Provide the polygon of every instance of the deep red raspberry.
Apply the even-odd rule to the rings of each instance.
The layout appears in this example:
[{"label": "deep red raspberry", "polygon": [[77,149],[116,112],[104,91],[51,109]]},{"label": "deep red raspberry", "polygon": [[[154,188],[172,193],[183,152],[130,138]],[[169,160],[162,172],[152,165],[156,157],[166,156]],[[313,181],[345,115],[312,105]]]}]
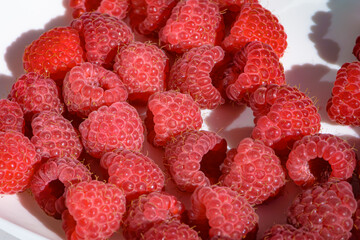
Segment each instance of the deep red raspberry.
[{"label": "deep red raspberry", "polygon": [[265,232],[264,237],[261,239],[266,240],[325,240],[316,232],[309,232],[303,229],[298,229],[291,225],[287,224],[282,225],[278,224],[275,224],[275,225]]},{"label": "deep red raspberry", "polygon": [[318,232],[320,236],[327,240],[344,239],[349,239],[351,235],[350,231],[353,227],[352,215],[354,214],[357,207],[357,203],[354,197],[352,187],[346,180],[334,183],[328,182],[305,190],[295,198],[288,212],[288,222],[298,228],[302,228],[309,231]]},{"label": "deep red raspberry", "polygon": [[115,102],[125,101],[127,99],[128,95],[127,91],[123,83],[115,73],[95,64],[86,62],[71,69],[65,77],[63,85],[63,92],[64,102],[66,105],[69,112],[73,114],[76,114],[81,117],[86,117],[93,111],[104,105],[108,106]]},{"label": "deep red raspberry", "polygon": [[258,3],[258,0],[215,0],[214,2],[218,3],[221,9],[226,9],[228,10],[237,12],[240,11],[241,7],[244,3]]},{"label": "deep red raspberry", "polygon": [[34,116],[31,124],[33,135],[31,141],[34,145],[38,154],[44,159],[55,158],[59,158],[68,157],[76,159],[79,157],[83,149],[82,143],[81,143],[78,131],[72,126],[71,122],[60,114],[54,112],[48,111],[44,111]]},{"label": "deep red raspberry", "polygon": [[147,106],[147,114],[145,121],[148,133],[147,140],[155,146],[165,146],[167,142],[177,135],[187,131],[200,129],[203,122],[200,109],[197,103],[192,99],[191,95],[180,93],[172,90],[153,94],[149,99]]},{"label": "deep red raspberry", "polygon": [[29,139],[19,132],[10,130],[5,132],[0,131],[0,194],[13,194],[24,191],[29,185],[35,169],[36,164],[40,162],[40,156],[36,153],[35,146],[31,143]]},{"label": "deep red raspberry", "polygon": [[161,222],[173,220],[180,220],[182,214],[185,209],[183,204],[175,197],[165,192],[153,192],[149,194],[141,196],[137,199],[131,202],[131,204],[127,212],[127,216],[124,222],[124,237],[128,240],[132,240],[139,239],[142,234],[143,234],[154,226],[160,224]]},{"label": "deep red raspberry", "polygon": [[97,110],[90,113],[87,119],[80,124],[79,129],[84,147],[87,152],[94,157],[99,158],[106,152],[112,151],[116,149],[127,149],[137,151],[141,150],[144,139],[144,129],[142,121],[136,109],[126,102],[116,102],[109,106],[102,106]]},{"label": "deep red raspberry", "polygon": [[344,63],[336,74],[336,78],[332,90],[332,97],[328,101],[326,109],[329,117],[333,120],[340,124],[347,125],[359,126],[360,124],[360,62]]},{"label": "deep red raspberry", "polygon": [[217,183],[220,175],[220,165],[226,156],[227,145],[226,140],[215,133],[207,131],[189,131],[177,136],[166,145],[165,150],[165,161],[173,180],[181,191],[193,192],[197,186],[208,186]]},{"label": "deep red raspberry", "polygon": [[355,235],[356,239],[359,239],[360,237],[360,199],[358,199],[357,202],[357,208],[353,217],[354,225],[352,231],[354,237]]},{"label": "deep red raspberry", "polygon": [[56,84],[52,79],[44,77],[36,73],[31,72],[26,74],[21,75],[13,85],[9,95],[10,100],[17,102],[21,107],[27,120],[31,120],[32,116],[37,113],[44,111],[52,111],[56,112],[60,114],[64,111],[64,106],[60,99],[60,93],[58,88]]},{"label": "deep red raspberry", "polygon": [[285,172],[282,167],[280,160],[275,154],[273,149],[264,145],[263,142],[249,138],[244,138],[239,144],[237,148],[236,153],[230,152],[229,155],[225,161],[222,169],[223,173],[221,177],[221,184],[228,187],[237,192],[247,200],[252,205],[257,205],[268,199],[268,198],[276,195],[285,184]]},{"label": "deep red raspberry", "polygon": [[212,84],[212,80],[210,76],[211,71],[216,63],[220,62],[224,57],[224,52],[222,48],[218,46],[204,45],[191,49],[182,55],[171,67],[168,85],[169,89],[177,90],[183,93],[189,93],[201,108],[214,109],[219,105],[224,103],[224,99],[222,98],[220,93]]},{"label": "deep red raspberry", "polygon": [[70,27],[56,27],[42,34],[38,39],[33,41],[30,45],[25,48],[23,59],[23,66],[26,72],[35,72],[55,80],[60,85],[66,73],[73,67],[82,63],[84,54],[80,44],[80,39],[77,31]]},{"label": "deep red raspberry", "polygon": [[65,193],[67,188],[73,184],[83,181],[91,181],[91,173],[82,163],[75,159],[67,157],[62,158],[56,158],[50,159],[39,166],[33,177],[30,185],[32,193],[40,207],[44,210],[46,214],[60,220],[62,212],[66,209],[65,202]]},{"label": "deep red raspberry", "polygon": [[198,47],[205,44],[215,45],[217,42],[217,36],[222,33],[222,18],[217,4],[206,0],[185,0],[183,1],[179,1],[173,9],[170,17],[167,21],[165,26],[159,31],[159,38],[167,50],[178,52],[184,52],[194,47]]},{"label": "deep red raspberry", "polygon": [[88,62],[109,67],[113,65],[112,62],[117,52],[120,47],[134,41],[134,35],[130,28],[121,20],[115,17],[97,12],[86,12],[79,17],[71,22],[71,26],[79,32],[81,38],[85,45],[84,47],[86,51],[86,58]]},{"label": "deep red raspberry", "polygon": [[70,0],[69,5],[73,10],[72,17],[76,18],[80,17],[83,13],[88,12],[96,11],[102,13],[106,13],[117,18],[122,19],[126,17],[128,8],[129,8],[129,0]]},{"label": "deep red raspberry", "polygon": [[235,22],[231,28],[230,33],[223,41],[223,45],[226,50],[236,51],[241,49],[247,43],[253,41],[259,41],[270,45],[280,58],[282,57],[287,46],[287,36],[282,25],[279,21],[277,17],[268,10],[258,3],[244,3],[241,8],[240,12]]},{"label": "deep red raspberry", "polygon": [[359,35],[356,39],[355,46],[354,44],[353,52],[352,52],[355,57],[360,61],[360,37]]},{"label": "deep red raspberry", "polygon": [[0,131],[4,131],[9,130],[17,131],[23,133],[25,132],[25,124],[24,115],[22,110],[20,106],[17,102],[11,101],[7,99],[0,99]]},{"label": "deep red raspberry", "polygon": [[139,42],[135,42],[121,48],[121,49],[115,58],[114,70],[126,86],[129,93],[129,100],[145,103],[150,95],[156,92],[162,92],[165,88],[165,84],[169,61],[164,51],[155,45]]},{"label": "deep red raspberry", "polygon": [[207,223],[210,228],[208,232],[209,238],[206,232],[202,231],[203,239],[217,238],[224,239],[242,239],[248,234],[252,234],[252,232],[257,230],[258,216],[255,211],[247,201],[236,192],[227,187],[216,186],[214,185],[210,187],[198,187],[191,196],[191,208],[189,214],[189,219],[195,223],[198,223],[198,227]]},{"label": "deep red raspberry", "polygon": [[88,182],[82,182],[72,185],[67,189],[65,197],[65,202],[68,210],[65,210],[62,215],[63,227],[66,233],[67,239],[85,239],[89,240],[102,239],[107,239],[120,228],[123,216],[126,210],[125,197],[122,190],[112,184],[102,182],[95,180]]},{"label": "deep red raspberry", "polygon": [[201,240],[201,238],[199,238],[198,234],[194,229],[187,225],[182,223],[179,221],[173,220],[175,221],[163,222],[157,225],[155,225],[151,228],[144,234],[142,239],[145,240],[151,240],[166,239],[179,240],[183,239],[184,240]]},{"label": "deep red raspberry", "polygon": [[109,177],[108,182],[114,184],[123,190],[127,200],[130,201],[140,196],[140,195],[156,191],[160,191],[164,188],[165,182],[165,178],[164,174],[157,164],[153,160],[139,152],[130,151],[130,150],[123,149],[112,152],[108,152],[103,155],[100,161],[102,167],[107,169]]}]

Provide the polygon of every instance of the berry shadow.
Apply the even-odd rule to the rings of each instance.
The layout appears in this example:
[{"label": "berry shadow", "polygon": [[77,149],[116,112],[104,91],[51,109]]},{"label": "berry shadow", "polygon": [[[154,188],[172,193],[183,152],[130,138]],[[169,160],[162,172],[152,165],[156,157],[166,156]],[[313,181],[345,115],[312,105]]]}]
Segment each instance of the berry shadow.
[{"label": "berry shadow", "polygon": [[0,92],[0,99],[8,98],[7,97],[15,80],[15,78],[13,77],[2,74],[0,74],[0,81],[1,85]]}]

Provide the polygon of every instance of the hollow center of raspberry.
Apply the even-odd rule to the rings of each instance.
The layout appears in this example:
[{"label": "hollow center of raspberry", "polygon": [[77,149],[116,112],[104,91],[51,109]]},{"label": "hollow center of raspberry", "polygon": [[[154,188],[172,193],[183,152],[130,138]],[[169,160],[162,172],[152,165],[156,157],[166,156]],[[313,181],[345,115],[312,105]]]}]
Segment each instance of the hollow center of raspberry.
[{"label": "hollow center of raspberry", "polygon": [[49,195],[53,196],[58,199],[59,198],[64,194],[65,187],[63,183],[59,180],[57,179],[50,182],[47,187],[48,193]]},{"label": "hollow center of raspberry", "polygon": [[327,182],[332,171],[331,166],[328,162],[321,158],[316,158],[309,161],[310,172],[313,174],[317,182],[322,183]]},{"label": "hollow center of raspberry", "polygon": [[100,5],[102,0],[86,0],[85,3],[85,7],[88,12],[97,10],[98,9]]}]

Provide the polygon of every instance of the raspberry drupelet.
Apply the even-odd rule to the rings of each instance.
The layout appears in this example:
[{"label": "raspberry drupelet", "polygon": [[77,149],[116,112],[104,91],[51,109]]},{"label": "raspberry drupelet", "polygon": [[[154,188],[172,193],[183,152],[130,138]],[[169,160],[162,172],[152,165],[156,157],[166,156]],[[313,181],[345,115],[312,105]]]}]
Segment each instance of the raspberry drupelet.
[{"label": "raspberry drupelet", "polygon": [[17,102],[8,100],[9,99],[0,99],[0,131],[5,131],[10,130],[17,131],[23,133],[25,132],[25,124],[24,115],[22,110],[20,106]]}]

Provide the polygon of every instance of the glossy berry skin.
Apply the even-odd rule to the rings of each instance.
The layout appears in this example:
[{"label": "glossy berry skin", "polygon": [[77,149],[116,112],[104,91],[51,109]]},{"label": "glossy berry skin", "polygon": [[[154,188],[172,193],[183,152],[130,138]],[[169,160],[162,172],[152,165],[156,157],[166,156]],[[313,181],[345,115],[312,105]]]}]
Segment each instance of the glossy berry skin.
[{"label": "glossy berry skin", "polygon": [[344,63],[338,71],[336,77],[332,90],[332,97],[328,101],[326,109],[329,116],[331,120],[335,121],[340,124],[345,125],[360,126],[360,89],[359,91],[360,83],[360,62],[353,62],[351,63]]},{"label": "glossy berry skin", "polygon": [[79,33],[74,29],[70,27],[56,27],[42,34],[39,38],[35,40],[29,45],[25,49],[23,57],[23,66],[26,72],[35,72],[55,80],[60,85],[66,73],[73,67],[80,64],[84,61],[84,55],[80,43]]},{"label": "glossy berry skin", "polygon": [[213,109],[225,102],[220,93],[212,84],[212,80],[210,74],[215,64],[221,61],[224,57],[224,51],[220,46],[202,45],[203,46],[192,48],[181,56],[171,67],[168,85],[168,89],[177,90],[181,92],[190,94],[195,101],[199,104],[200,108],[207,109]]},{"label": "glossy berry skin", "polygon": [[199,238],[198,234],[194,229],[187,225],[178,221],[173,220],[175,221],[163,222],[157,225],[155,225],[151,228],[144,234],[142,239],[145,240],[172,239],[170,240],[201,240],[201,238]]},{"label": "glossy berry skin", "polygon": [[122,19],[126,17],[128,8],[129,8],[129,0],[99,0],[95,1],[89,0],[71,0],[69,1],[69,5],[73,10],[72,15],[75,19],[76,18],[80,17],[83,13],[88,12],[96,11],[101,13],[105,13],[115,17],[119,19]]},{"label": "glossy berry skin", "polygon": [[10,130],[17,131],[23,133],[25,132],[25,124],[24,115],[22,110],[20,106],[17,102],[11,101],[7,99],[0,99],[0,131],[5,131]]},{"label": "glossy berry skin", "polygon": [[279,225],[281,224],[276,224],[266,231],[262,240],[326,240],[320,236],[317,232],[310,232],[303,229],[302,228],[298,229],[293,226],[289,224]]},{"label": "glossy berry skin", "polygon": [[29,185],[37,164],[40,162],[40,156],[36,153],[35,146],[31,143],[29,139],[19,132],[10,130],[5,132],[0,131],[0,194],[15,194],[23,191],[27,189]]},{"label": "glossy berry skin", "polygon": [[115,102],[127,101],[128,93],[123,83],[115,73],[100,66],[87,62],[71,69],[66,76],[63,83],[63,90],[62,92],[65,103],[69,112],[77,115],[80,117],[86,117],[93,111],[102,106],[109,106]]}]

